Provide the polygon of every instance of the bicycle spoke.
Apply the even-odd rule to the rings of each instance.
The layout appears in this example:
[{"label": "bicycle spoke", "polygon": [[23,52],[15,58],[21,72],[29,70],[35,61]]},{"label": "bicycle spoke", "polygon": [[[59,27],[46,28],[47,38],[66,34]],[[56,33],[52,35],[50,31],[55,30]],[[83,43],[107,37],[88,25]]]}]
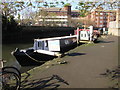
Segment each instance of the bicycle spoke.
[{"label": "bicycle spoke", "polygon": [[3,72],[2,77],[3,89],[6,90],[17,90],[20,86],[20,82],[19,78],[17,74],[13,72]]}]

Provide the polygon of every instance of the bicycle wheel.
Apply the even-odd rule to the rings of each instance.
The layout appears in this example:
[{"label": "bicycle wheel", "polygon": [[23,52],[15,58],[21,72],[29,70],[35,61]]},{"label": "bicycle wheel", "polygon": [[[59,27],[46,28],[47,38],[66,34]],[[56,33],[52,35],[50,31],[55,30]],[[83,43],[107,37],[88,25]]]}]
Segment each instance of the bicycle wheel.
[{"label": "bicycle wheel", "polygon": [[2,74],[2,89],[5,90],[18,90],[20,87],[20,80],[19,76],[15,73],[13,72],[3,71]]},{"label": "bicycle wheel", "polygon": [[3,71],[13,72],[17,74],[21,80],[21,73],[20,72],[17,68],[8,66],[7,67],[3,67],[2,70]]}]

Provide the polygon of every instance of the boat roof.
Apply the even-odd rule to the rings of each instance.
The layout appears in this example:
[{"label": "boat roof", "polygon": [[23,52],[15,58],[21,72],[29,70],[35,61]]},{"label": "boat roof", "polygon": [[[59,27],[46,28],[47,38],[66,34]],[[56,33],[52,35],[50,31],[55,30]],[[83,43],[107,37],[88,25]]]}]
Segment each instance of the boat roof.
[{"label": "boat roof", "polygon": [[78,36],[75,35],[71,35],[73,36],[68,36],[56,37],[48,38],[38,39],[34,39],[35,41],[39,41],[52,40],[56,40],[68,38],[76,38]]}]

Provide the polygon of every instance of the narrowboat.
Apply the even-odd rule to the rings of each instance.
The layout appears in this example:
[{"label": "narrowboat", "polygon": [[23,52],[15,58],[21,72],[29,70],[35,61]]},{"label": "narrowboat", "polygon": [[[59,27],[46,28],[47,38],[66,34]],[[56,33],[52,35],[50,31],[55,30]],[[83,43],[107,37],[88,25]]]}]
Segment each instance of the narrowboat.
[{"label": "narrowboat", "polygon": [[58,37],[50,38],[38,39],[34,39],[34,44],[32,48],[22,49],[20,50],[19,48],[15,48],[17,49],[11,53],[16,59],[22,67],[23,66],[39,65],[40,65],[44,63],[49,60],[51,60],[62,55],[64,53],[77,46],[77,39],[76,35],[72,36],[68,36]]},{"label": "narrowboat", "polygon": [[87,41],[96,42],[100,36],[100,32],[97,30],[93,30],[93,26],[90,26],[89,29],[82,29],[76,28],[78,29],[74,31],[74,34],[77,35],[78,41],[82,42],[83,41]]}]

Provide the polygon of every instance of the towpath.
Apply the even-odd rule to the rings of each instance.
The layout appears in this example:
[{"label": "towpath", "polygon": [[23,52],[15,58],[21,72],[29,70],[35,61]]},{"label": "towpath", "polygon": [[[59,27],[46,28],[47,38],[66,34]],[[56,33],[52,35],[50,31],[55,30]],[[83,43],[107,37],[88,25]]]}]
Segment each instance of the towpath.
[{"label": "towpath", "polygon": [[105,72],[107,70],[105,69],[110,69],[115,68],[118,64],[118,37],[112,36],[107,36],[100,42],[96,44],[89,44],[81,46],[79,46],[73,50],[69,51],[66,56],[60,59],[60,60],[68,62],[67,64],[57,64],[59,65],[54,64],[48,65],[50,63],[49,61],[46,65],[42,66],[47,68],[43,70],[42,71],[40,67],[38,67],[30,71],[28,75],[29,77],[26,83],[22,85],[24,86],[23,88],[27,87],[32,88],[42,88],[46,87],[47,88],[51,87],[52,88],[56,87],[61,88],[107,88],[111,86],[111,82],[109,79],[102,76],[100,74]]}]

